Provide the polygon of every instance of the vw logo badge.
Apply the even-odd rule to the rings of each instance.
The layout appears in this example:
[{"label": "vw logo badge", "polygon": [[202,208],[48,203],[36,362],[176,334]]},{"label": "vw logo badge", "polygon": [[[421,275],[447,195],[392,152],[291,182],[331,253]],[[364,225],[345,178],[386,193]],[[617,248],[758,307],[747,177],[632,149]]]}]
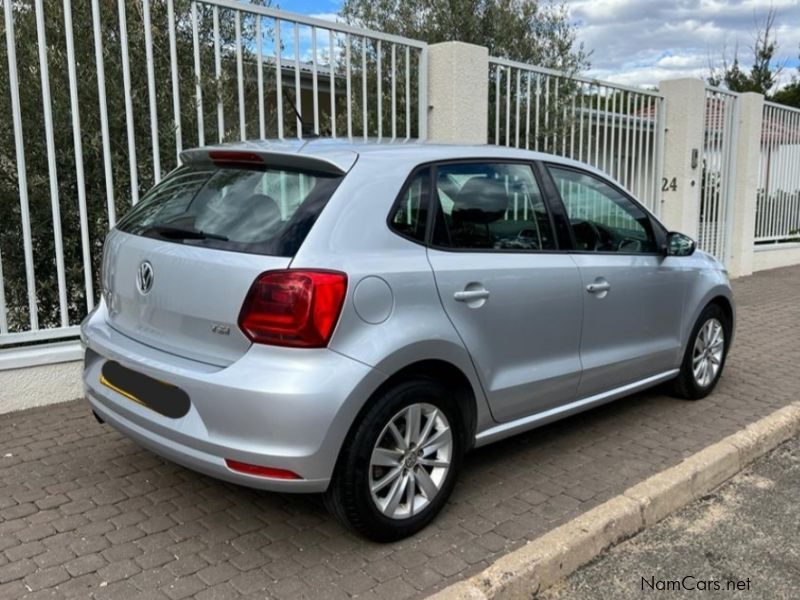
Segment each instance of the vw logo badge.
[{"label": "vw logo badge", "polygon": [[154,271],[150,261],[143,261],[139,266],[136,277],[137,288],[141,294],[146,294],[150,292],[153,286],[154,280]]}]

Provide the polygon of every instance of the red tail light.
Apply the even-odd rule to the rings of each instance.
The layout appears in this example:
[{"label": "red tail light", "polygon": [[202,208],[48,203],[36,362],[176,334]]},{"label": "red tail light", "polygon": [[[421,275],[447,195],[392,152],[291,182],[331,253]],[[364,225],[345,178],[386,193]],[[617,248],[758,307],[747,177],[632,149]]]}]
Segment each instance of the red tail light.
[{"label": "red tail light", "polygon": [[344,273],[329,271],[295,270],[268,271],[258,277],[249,290],[240,313],[238,323],[244,334],[255,343],[294,347],[317,348],[327,346],[340,314],[347,288],[347,277]]}]

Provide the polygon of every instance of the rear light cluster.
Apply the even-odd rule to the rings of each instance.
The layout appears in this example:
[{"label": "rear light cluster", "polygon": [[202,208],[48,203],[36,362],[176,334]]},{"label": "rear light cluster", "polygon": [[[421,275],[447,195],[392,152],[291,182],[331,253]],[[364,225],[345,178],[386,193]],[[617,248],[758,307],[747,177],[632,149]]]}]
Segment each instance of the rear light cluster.
[{"label": "rear light cluster", "polygon": [[241,330],[254,343],[293,347],[312,348],[326,347],[338,320],[344,300],[347,286],[347,276],[343,273],[331,271],[303,270],[282,270],[263,273],[255,280],[246,297],[240,313],[238,323]]}]

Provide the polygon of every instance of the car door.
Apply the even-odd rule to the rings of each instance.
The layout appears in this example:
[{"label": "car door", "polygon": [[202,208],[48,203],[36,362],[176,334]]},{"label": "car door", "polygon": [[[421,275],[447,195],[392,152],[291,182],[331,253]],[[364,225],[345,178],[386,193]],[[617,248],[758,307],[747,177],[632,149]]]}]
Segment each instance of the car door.
[{"label": "car door", "polygon": [[679,259],[665,257],[662,251],[663,231],[647,212],[614,184],[592,173],[551,163],[547,167],[571,227],[573,239],[572,257],[579,268],[583,290],[583,321],[580,354],[583,370],[577,397],[585,398],[620,386],[664,373],[676,368],[680,360],[681,324],[686,286],[686,274]]},{"label": "car door", "polygon": [[474,161],[442,164],[434,168],[433,220],[432,237],[428,254],[443,307],[468,349],[487,395],[494,418],[502,423],[574,400],[580,376],[579,350],[582,301],[581,281],[577,267],[568,254],[558,252],[551,220],[530,164],[519,162]]}]

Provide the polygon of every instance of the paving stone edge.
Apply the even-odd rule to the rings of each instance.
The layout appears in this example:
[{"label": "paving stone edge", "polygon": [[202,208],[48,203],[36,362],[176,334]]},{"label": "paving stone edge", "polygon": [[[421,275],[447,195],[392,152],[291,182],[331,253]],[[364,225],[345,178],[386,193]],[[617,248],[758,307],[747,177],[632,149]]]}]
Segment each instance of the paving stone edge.
[{"label": "paving stone edge", "polygon": [[706,495],[752,462],[800,432],[800,401],[796,401],[685,459],[680,463],[652,476],[615,497],[498,559],[483,571],[465,580],[455,583],[430,597],[436,600],[506,600],[529,599],[567,576],[596,557],[608,548],[636,534],[697,499]]}]

